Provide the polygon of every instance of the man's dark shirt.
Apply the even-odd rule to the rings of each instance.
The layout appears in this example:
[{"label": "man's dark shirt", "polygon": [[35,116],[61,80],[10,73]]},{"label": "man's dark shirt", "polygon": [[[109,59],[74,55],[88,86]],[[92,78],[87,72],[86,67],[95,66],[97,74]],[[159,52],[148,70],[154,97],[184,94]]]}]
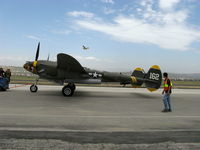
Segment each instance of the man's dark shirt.
[{"label": "man's dark shirt", "polygon": [[4,77],[4,71],[2,70],[0,70],[0,76],[3,77]]}]

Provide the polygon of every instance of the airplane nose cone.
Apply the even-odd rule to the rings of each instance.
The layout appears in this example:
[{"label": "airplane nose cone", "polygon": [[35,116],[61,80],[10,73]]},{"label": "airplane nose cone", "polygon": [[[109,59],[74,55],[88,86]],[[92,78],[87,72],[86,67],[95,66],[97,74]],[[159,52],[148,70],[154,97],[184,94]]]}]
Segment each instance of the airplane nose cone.
[{"label": "airplane nose cone", "polygon": [[30,71],[30,63],[28,62],[24,64],[23,67],[25,69],[28,71]]},{"label": "airplane nose cone", "polygon": [[28,65],[27,63],[22,66],[24,67],[22,68],[27,69]]}]

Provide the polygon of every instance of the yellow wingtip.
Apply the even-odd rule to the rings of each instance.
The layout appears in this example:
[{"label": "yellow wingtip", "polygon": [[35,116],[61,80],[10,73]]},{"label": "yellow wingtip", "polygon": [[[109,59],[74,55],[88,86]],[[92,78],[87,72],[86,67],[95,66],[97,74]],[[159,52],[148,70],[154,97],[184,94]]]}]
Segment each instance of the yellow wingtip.
[{"label": "yellow wingtip", "polygon": [[151,92],[153,92],[157,90],[156,88],[146,88]]},{"label": "yellow wingtip", "polygon": [[138,71],[143,71],[143,69],[138,67],[139,68],[134,69]]},{"label": "yellow wingtip", "polygon": [[151,68],[155,69],[160,70],[160,67],[157,65],[153,65]]}]

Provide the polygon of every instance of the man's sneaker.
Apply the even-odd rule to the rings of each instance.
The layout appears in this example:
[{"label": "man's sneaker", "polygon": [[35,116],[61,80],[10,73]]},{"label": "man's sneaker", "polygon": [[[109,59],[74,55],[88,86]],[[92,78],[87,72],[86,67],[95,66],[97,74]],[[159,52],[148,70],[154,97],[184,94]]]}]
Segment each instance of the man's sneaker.
[{"label": "man's sneaker", "polygon": [[167,109],[163,109],[162,112],[168,112],[168,110]]},{"label": "man's sneaker", "polygon": [[170,109],[168,109],[168,112],[172,112],[172,110]]}]

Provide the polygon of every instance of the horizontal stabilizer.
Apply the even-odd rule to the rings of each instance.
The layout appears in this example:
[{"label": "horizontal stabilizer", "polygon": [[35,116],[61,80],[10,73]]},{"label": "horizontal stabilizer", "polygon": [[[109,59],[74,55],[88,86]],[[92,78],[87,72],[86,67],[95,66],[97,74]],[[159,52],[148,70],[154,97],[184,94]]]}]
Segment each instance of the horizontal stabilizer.
[{"label": "horizontal stabilizer", "polygon": [[131,76],[131,81],[132,87],[133,87],[137,88],[142,86],[143,82],[144,83],[148,90],[152,92],[155,91],[160,88],[160,87],[162,80],[162,74],[159,66],[155,65],[153,66],[152,66],[146,74],[145,74],[144,70],[140,68],[136,68],[133,72]]}]

